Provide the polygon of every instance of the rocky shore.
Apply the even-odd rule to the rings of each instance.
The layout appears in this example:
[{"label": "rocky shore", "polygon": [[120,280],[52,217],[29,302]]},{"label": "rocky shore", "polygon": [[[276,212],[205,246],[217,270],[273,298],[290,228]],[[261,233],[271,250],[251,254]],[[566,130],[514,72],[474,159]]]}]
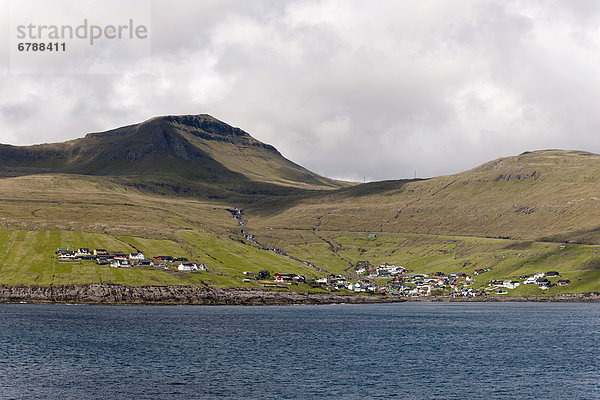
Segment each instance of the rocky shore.
[{"label": "rocky shore", "polygon": [[64,303],[103,304],[145,304],[217,305],[264,305],[287,304],[384,303],[415,301],[461,302],[468,301],[509,302],[546,302],[550,301],[567,302],[600,302],[600,293],[564,294],[553,296],[499,296],[480,298],[420,297],[412,298],[397,296],[365,295],[342,295],[326,293],[303,293],[245,288],[216,288],[201,286],[149,286],[139,287],[105,284],[52,287],[14,287],[0,286],[0,302]]}]

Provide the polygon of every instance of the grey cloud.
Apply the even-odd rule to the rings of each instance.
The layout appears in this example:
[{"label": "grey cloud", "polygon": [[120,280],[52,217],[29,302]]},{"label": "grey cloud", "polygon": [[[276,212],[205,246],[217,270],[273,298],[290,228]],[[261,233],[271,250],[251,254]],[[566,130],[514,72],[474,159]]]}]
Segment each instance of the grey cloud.
[{"label": "grey cloud", "polygon": [[63,140],[165,114],[209,113],[249,132],[258,139],[275,145],[285,156],[306,167],[327,176],[352,179],[389,179],[420,176],[454,173],[498,157],[540,148],[576,148],[599,152],[600,146],[596,138],[600,122],[595,109],[600,93],[597,70],[599,64],[598,6],[595,2],[441,1],[401,2],[383,0],[369,3],[354,1],[179,1],[156,0],[152,4],[152,70],[110,75],[57,76],[50,80],[14,75],[0,68],[0,141],[18,144]]}]

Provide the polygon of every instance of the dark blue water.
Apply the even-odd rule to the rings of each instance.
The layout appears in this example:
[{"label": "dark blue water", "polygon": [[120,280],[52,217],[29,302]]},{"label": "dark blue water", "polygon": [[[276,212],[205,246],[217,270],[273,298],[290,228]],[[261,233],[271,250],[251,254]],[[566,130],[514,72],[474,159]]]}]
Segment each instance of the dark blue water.
[{"label": "dark blue water", "polygon": [[255,307],[122,307],[0,304],[0,398],[120,399],[125,398],[195,399],[208,398],[272,399],[305,398],[384,399],[388,398],[431,399],[501,398],[586,399],[600,398],[600,304],[468,303],[455,304],[405,303],[390,305],[354,305]]}]

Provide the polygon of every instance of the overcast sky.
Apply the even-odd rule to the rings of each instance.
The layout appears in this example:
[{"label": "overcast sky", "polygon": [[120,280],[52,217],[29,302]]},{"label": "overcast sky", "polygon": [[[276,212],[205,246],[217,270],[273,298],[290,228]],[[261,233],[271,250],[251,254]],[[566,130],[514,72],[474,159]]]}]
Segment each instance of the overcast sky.
[{"label": "overcast sky", "polygon": [[[0,142],[19,145],[61,141],[141,121],[157,115],[206,113],[244,130],[261,141],[274,145],[287,158],[325,176],[361,180],[397,179],[417,176],[426,177],[459,172],[496,158],[536,149],[559,148],[600,152],[600,2],[592,0],[498,1],[455,0],[381,1],[336,0],[170,1],[151,1],[151,67],[110,74],[22,75],[10,68],[8,39],[0,50]],[[0,0],[0,34],[6,38],[12,35],[8,16],[9,0]],[[53,2],[39,1],[40,8],[51,7]]]}]

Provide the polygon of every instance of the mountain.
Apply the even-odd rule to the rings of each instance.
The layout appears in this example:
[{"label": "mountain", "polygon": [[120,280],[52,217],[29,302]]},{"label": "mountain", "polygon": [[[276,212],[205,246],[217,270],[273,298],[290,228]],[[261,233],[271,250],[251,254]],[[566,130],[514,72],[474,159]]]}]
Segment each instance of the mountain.
[{"label": "mountain", "polygon": [[[0,146],[0,174],[6,176],[53,174],[94,178],[94,185],[122,187],[162,195],[191,197],[244,208],[253,227],[312,229],[316,228],[334,231],[363,231],[457,235],[535,240],[568,241],[600,244],[600,155],[579,151],[550,150],[527,152],[517,156],[501,158],[458,174],[427,179],[386,181],[363,184],[351,184],[322,177],[284,158],[274,147],[256,140],[247,133],[207,115],[166,116],[100,133],[91,133],[82,138],[66,142],[31,146]],[[52,187],[37,180],[21,181],[18,191],[35,181],[37,186]]]},{"label": "mountain", "polygon": [[[0,145],[0,284],[7,287],[74,286],[100,283],[133,286],[186,286],[263,288],[260,283],[246,277],[261,270],[299,274],[315,279],[331,273],[358,278],[353,270],[358,263],[403,265],[413,273],[472,273],[478,267],[488,272],[474,281],[474,287],[484,287],[490,279],[503,280],[554,269],[573,282],[570,287],[552,287],[546,294],[596,292],[600,281],[600,257],[597,246],[583,246],[576,243],[600,244],[600,155],[578,151],[546,150],[502,158],[458,174],[427,179],[385,181],[353,185],[322,177],[284,158],[276,149],[255,139],[247,133],[207,115],[166,116],[61,143],[19,147]],[[54,251],[61,248],[103,248],[120,252],[142,251],[148,259],[170,254],[207,265],[209,272],[186,274],[172,269],[99,267],[92,261],[74,265],[57,260]],[[528,295],[545,293],[534,285],[523,285],[512,293]],[[326,289],[301,284],[289,290],[322,292]]]},{"label": "mountain", "polygon": [[254,226],[263,227],[312,228],[316,226],[323,230],[393,232],[431,234],[447,234],[471,236],[509,238],[521,240],[550,240],[600,244],[600,155],[579,151],[546,150],[530,152],[489,162],[471,170],[453,175],[420,180],[404,180],[367,183],[315,195],[308,199],[300,199],[274,215],[270,210],[256,209],[256,217],[253,221]]},{"label": "mountain", "polygon": [[114,177],[117,182],[151,190],[168,187],[179,193],[188,193],[202,197],[225,198],[232,193],[239,194],[264,194],[269,195],[294,193],[293,189],[335,189],[348,184],[320,176],[284,158],[274,147],[256,140],[243,130],[231,126],[208,115],[168,116],[154,118],[144,122],[99,133],[91,133],[82,138],[65,142],[21,147],[0,145],[0,171],[5,175],[17,175],[47,173],[64,173]]}]

